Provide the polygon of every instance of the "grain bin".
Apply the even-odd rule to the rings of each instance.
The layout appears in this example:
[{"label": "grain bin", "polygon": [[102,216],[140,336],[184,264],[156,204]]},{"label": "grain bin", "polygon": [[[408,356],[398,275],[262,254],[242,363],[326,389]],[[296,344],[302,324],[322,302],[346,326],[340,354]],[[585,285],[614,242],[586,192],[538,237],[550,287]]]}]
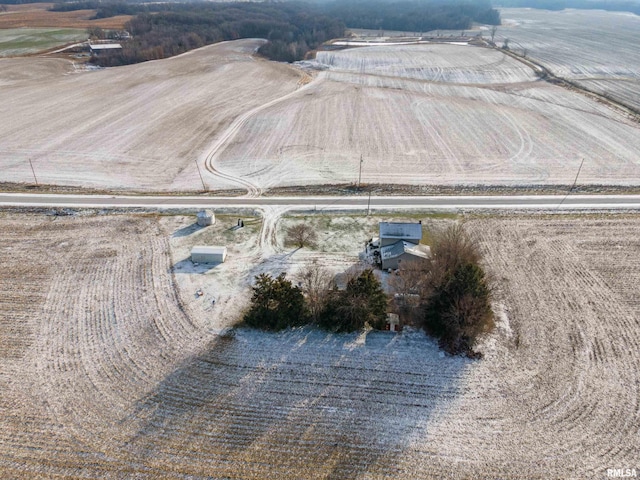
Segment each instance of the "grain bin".
[{"label": "grain bin", "polygon": [[211,225],[215,223],[215,218],[213,210],[202,210],[197,213],[197,224],[200,226],[207,226]]}]

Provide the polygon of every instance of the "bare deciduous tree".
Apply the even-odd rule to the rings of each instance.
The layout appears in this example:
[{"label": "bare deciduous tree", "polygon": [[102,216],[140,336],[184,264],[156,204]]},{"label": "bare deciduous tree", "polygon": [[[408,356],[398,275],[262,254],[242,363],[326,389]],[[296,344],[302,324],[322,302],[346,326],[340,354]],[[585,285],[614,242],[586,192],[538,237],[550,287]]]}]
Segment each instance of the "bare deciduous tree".
[{"label": "bare deciduous tree", "polygon": [[400,317],[403,324],[417,324],[421,322],[422,310],[421,299],[426,298],[429,289],[428,274],[428,268],[429,264],[426,262],[408,262],[403,266],[398,275],[389,276],[388,283],[390,291],[394,296],[394,300],[393,305],[396,312]]},{"label": "bare deciduous tree", "polygon": [[293,244],[300,248],[307,246],[314,246],[317,239],[317,234],[311,226],[305,223],[301,223],[288,228],[286,234],[286,239],[287,243]]},{"label": "bare deciduous tree", "polygon": [[326,303],[330,291],[333,286],[333,275],[315,261],[303,269],[297,277],[302,291],[306,299],[310,315],[315,323],[318,319],[319,315]]},{"label": "bare deciduous tree", "polygon": [[491,43],[494,43],[494,38],[497,31],[497,26],[495,25],[493,26],[492,26],[490,31],[491,33]]}]

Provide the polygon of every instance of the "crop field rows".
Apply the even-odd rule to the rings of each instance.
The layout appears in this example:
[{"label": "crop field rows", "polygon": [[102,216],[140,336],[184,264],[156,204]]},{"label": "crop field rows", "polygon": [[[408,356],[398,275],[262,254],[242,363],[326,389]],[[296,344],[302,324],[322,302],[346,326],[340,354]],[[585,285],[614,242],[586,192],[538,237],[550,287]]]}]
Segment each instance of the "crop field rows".
[{"label": "crop field rows", "polygon": [[[597,477],[613,466],[633,467],[637,459],[640,398],[637,388],[640,358],[635,342],[640,331],[638,218],[632,217],[479,217],[466,220],[467,227],[481,240],[488,268],[497,279],[498,331],[483,340],[481,362],[441,355],[435,343],[420,332],[408,330],[399,336],[378,332],[338,335],[305,328],[270,334],[241,329],[217,336],[215,311],[203,312],[187,299],[192,292],[174,279],[175,250],[169,246],[170,220],[153,217],[111,216],[54,217],[4,214],[1,219],[0,251],[8,253],[0,282],[0,340],[3,368],[0,372],[0,471],[3,476],[80,476],[108,478],[173,476],[265,478],[341,478],[354,476],[420,478],[487,476],[506,478]],[[342,237],[346,224],[357,231],[368,228],[371,218],[332,220]],[[284,269],[303,261],[299,258],[282,263]],[[430,226],[444,220],[425,219]],[[271,254],[278,262],[279,246]],[[312,251],[307,259],[322,258]]]},{"label": "crop field rows", "polygon": [[5,57],[31,54],[69,43],[85,40],[87,36],[85,30],[68,28],[64,29],[44,28],[18,28],[14,29],[0,29],[0,57]]},{"label": "crop field rows", "polygon": [[58,28],[70,28],[85,29],[89,27],[99,27],[105,29],[123,29],[126,22],[132,18],[128,15],[120,15],[114,17],[90,20],[95,14],[96,10],[80,10],[65,12],[59,12],[47,11],[54,4],[50,3],[27,3],[29,4],[11,5],[7,5],[7,12],[0,12],[0,29],[13,29],[29,27]]},{"label": "crop field rows", "polygon": [[455,45],[402,45],[390,47],[376,47],[358,48],[340,51],[317,52],[316,63],[331,70],[351,72],[363,75],[386,76],[427,80],[435,82],[477,84],[510,83],[533,81],[536,79],[533,71],[523,64],[494,50]]},{"label": "crop field rows", "polygon": [[[73,64],[62,59],[0,59],[0,101],[2,116],[14,121],[0,123],[0,162],[3,181],[33,182],[29,164],[31,160],[40,183],[93,186],[121,189],[158,190],[197,190],[202,188],[194,160],[206,154],[208,145],[236,116],[265,102],[296,90],[302,74],[288,66],[255,59],[250,55],[263,42],[259,40],[242,40],[209,46],[174,58],[137,65],[87,72],[75,72]],[[231,186],[209,178],[211,187]]]},{"label": "crop field rows", "polygon": [[[571,184],[583,157],[585,162],[580,178],[581,183],[628,184],[640,176],[637,153],[640,149],[637,125],[608,108],[583,96],[540,82],[474,86],[427,82],[416,79],[411,68],[407,76],[360,74],[349,69],[330,68],[303,91],[249,118],[218,158],[220,168],[237,176],[242,176],[263,187],[355,181],[358,177],[360,156],[363,155],[362,181],[372,183],[462,184]],[[370,48],[341,51],[342,57],[355,56],[365,58],[374,65],[394,59],[394,47],[381,50],[375,47],[376,57],[371,53],[363,57],[359,52]],[[465,60],[468,50],[483,50],[472,47],[446,46],[447,61],[452,61],[451,48],[461,49]],[[467,85],[476,75],[471,71]]]},{"label": "crop field rows", "polygon": [[640,109],[640,53],[637,47],[637,36],[640,29],[640,17],[630,13],[581,10],[550,11],[526,9],[500,9],[504,25],[499,27],[495,39],[498,45],[509,39],[510,48],[518,54],[524,53],[543,64],[558,76],[574,81],[598,93],[605,93],[624,104]]},{"label": "crop field rows", "polygon": [[250,55],[261,41],[241,40],[206,47],[174,58],[95,72],[75,72],[73,64],[56,59],[0,59],[0,103],[3,115],[14,120],[0,125],[0,163],[5,181],[33,182],[30,159],[40,183],[154,191],[202,189],[195,162],[200,165],[208,189],[243,188],[255,196],[272,187],[317,184],[351,183],[358,179],[361,155],[363,183],[450,185],[571,185],[583,158],[579,184],[632,185],[640,175],[640,127],[621,113],[578,93],[539,81],[520,63],[498,51],[462,45],[423,45],[360,48],[321,53],[316,63],[324,65],[310,83],[306,73],[292,66],[257,60]]}]

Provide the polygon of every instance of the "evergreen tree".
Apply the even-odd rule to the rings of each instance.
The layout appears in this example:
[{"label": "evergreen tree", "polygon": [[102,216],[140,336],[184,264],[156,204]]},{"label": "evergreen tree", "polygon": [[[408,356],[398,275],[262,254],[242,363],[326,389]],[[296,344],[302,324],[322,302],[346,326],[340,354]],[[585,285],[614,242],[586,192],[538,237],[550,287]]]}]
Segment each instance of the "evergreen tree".
[{"label": "evergreen tree", "polygon": [[359,330],[367,324],[374,328],[381,328],[385,325],[388,301],[380,283],[371,269],[367,269],[357,276],[349,280],[344,291],[332,290],[319,321],[320,325],[328,329],[338,331],[352,331]]},{"label": "evergreen tree", "polygon": [[458,266],[453,272],[449,273],[441,284],[436,285],[425,307],[425,327],[430,333],[439,338],[443,348],[451,353],[470,353],[476,337],[492,325],[492,313],[490,305],[490,291],[486,283],[485,273],[478,264],[465,263]]},{"label": "evergreen tree", "polygon": [[266,274],[261,274],[256,277],[256,284],[252,287],[253,291],[250,310],[244,316],[245,323],[250,326],[267,330],[280,330],[285,328],[304,324],[307,320],[307,313],[303,295],[300,289],[285,278],[285,274],[283,273],[274,278]]}]

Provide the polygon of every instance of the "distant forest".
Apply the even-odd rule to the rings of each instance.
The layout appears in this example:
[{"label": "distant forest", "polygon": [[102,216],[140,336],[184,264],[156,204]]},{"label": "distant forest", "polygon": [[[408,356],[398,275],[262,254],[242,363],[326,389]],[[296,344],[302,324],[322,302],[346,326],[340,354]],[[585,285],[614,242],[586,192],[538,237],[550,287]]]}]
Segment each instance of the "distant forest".
[{"label": "distant forest", "polygon": [[183,3],[147,3],[123,2],[109,3],[91,0],[76,2],[59,2],[51,8],[55,11],[66,11],[84,9],[96,10],[95,18],[105,18],[125,14],[134,16],[126,26],[134,39],[123,41],[123,51],[100,55],[93,62],[101,66],[116,66],[169,57],[212,43],[243,38],[264,38],[269,41],[259,49],[259,53],[273,60],[291,62],[303,59],[307,53],[327,40],[344,36],[346,27],[421,32],[438,29],[466,30],[474,23],[500,24],[499,12],[492,8],[488,0],[481,0],[473,3],[436,0],[407,0],[395,3],[379,0],[334,1],[327,3],[307,3],[299,2],[265,3],[244,2],[236,3],[197,2]]}]

